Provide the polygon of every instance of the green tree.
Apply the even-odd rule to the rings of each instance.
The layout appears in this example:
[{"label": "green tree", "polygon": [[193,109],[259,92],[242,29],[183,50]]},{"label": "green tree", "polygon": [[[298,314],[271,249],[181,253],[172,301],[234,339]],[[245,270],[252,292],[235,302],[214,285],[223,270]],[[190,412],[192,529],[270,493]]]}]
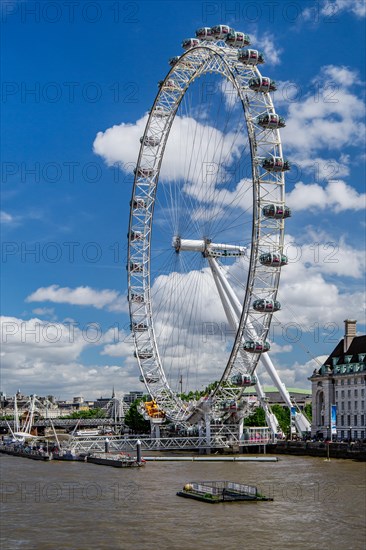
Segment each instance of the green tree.
[{"label": "green tree", "polygon": [[254,413],[253,414],[246,418],[245,417],[244,423],[245,427],[255,426],[258,427],[262,426],[266,426],[266,422],[265,415],[263,408],[259,407],[254,411]]},{"label": "green tree", "polygon": [[144,419],[142,415],[138,411],[138,405],[143,400],[135,400],[131,405],[125,416],[125,423],[133,432],[138,433],[150,433],[150,422]]},{"label": "green tree", "polygon": [[275,404],[271,406],[271,408],[277,419],[280,427],[280,428],[284,434],[288,433],[290,429],[290,409],[287,407],[283,407],[279,404]]},{"label": "green tree", "polygon": [[106,414],[104,410],[100,408],[94,408],[96,409],[83,410],[74,412],[70,415],[64,418],[78,419],[82,419],[105,418]]},{"label": "green tree", "polygon": [[313,404],[309,403],[304,406],[304,412],[307,417],[311,422],[312,419],[312,405]]}]

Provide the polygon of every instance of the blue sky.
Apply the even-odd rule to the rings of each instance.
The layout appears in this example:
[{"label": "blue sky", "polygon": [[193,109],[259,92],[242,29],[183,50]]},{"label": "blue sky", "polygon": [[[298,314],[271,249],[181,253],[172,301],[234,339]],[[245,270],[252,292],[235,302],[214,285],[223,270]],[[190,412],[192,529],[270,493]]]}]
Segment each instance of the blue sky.
[{"label": "blue sky", "polygon": [[[149,110],[157,92],[157,83],[169,72],[168,58],[181,54],[181,40],[195,35],[196,28],[224,23],[251,35],[253,47],[265,52],[266,64],[260,72],[274,78],[279,86],[273,97],[277,111],[288,119],[282,134],[284,153],[295,165],[287,179],[286,194],[294,215],[286,226],[286,248],[291,261],[281,278],[280,294],[284,307],[274,325],[273,360],[288,386],[309,387],[307,379],[316,365],[312,358],[328,355],[343,334],[343,319],[358,319],[358,333],[364,333],[365,229],[365,117],[363,92],[365,80],[365,3],[352,0],[289,2],[86,2],[11,1],[2,2],[2,61],[1,134],[2,192],[1,215],[2,258],[1,301],[2,327],[2,390],[9,394],[19,388],[24,392],[68,397],[81,394],[88,397],[110,394],[113,385],[120,392],[142,388],[128,338],[126,258],[129,205],[132,187],[131,163],[124,171],[112,164],[117,161],[126,165],[138,157],[137,124]],[[123,147],[119,149],[121,130]]]}]

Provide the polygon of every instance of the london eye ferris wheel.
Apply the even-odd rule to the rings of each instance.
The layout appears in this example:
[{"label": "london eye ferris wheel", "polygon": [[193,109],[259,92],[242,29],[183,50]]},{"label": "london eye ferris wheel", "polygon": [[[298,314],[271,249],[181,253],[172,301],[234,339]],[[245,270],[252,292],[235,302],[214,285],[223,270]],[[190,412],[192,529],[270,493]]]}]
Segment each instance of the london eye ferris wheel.
[{"label": "london eye ferris wheel", "polygon": [[229,402],[240,403],[245,388],[252,387],[265,404],[264,394],[255,370],[261,357],[273,379],[279,378],[267,354],[270,347],[267,338],[272,316],[281,306],[277,298],[281,267],[288,262],[283,252],[284,236],[284,221],[292,214],[285,204],[285,172],[291,167],[283,155],[280,134],[286,122],[275,110],[271,94],[276,88],[275,82],[261,73],[258,67],[265,61],[262,53],[251,47],[249,36],[223,25],[197,30],[196,37],[183,42],[184,53],[170,60],[170,71],[161,82],[144,130],[136,168],[131,202],[128,241],[128,293],[131,329],[142,381],[165,415],[174,422],[186,422],[203,409],[203,400],[183,401],[180,394],[212,384],[208,398],[210,410],[223,411]]}]

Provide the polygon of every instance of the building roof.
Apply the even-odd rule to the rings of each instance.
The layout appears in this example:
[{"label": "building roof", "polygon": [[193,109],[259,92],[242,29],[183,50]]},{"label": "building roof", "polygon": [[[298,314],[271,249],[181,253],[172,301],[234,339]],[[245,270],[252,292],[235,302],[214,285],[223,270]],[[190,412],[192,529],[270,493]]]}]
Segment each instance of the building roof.
[{"label": "building roof", "polygon": [[[300,394],[307,395],[311,396],[311,389],[307,389],[293,388],[288,387],[286,388],[289,394]],[[274,386],[265,386],[264,385],[263,390],[266,394],[271,393],[279,393],[279,389]],[[245,389],[244,393],[255,393],[254,387],[250,387]]]},{"label": "building roof", "polygon": [[350,374],[354,374],[366,371],[366,335],[354,337],[347,351],[344,353],[344,339],[340,340],[340,341],[325,361],[319,371],[314,371],[314,375],[325,375],[330,374],[335,375]]}]

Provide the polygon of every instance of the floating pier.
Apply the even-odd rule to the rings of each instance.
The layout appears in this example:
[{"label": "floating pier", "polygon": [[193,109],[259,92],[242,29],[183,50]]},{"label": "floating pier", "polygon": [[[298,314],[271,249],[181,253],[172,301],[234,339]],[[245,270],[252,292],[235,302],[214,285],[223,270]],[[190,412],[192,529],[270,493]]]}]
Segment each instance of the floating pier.
[{"label": "floating pier", "polygon": [[245,456],[154,456],[146,457],[143,458],[147,461],[184,461],[207,462],[277,462],[279,458],[270,456],[255,456],[251,457]]}]

